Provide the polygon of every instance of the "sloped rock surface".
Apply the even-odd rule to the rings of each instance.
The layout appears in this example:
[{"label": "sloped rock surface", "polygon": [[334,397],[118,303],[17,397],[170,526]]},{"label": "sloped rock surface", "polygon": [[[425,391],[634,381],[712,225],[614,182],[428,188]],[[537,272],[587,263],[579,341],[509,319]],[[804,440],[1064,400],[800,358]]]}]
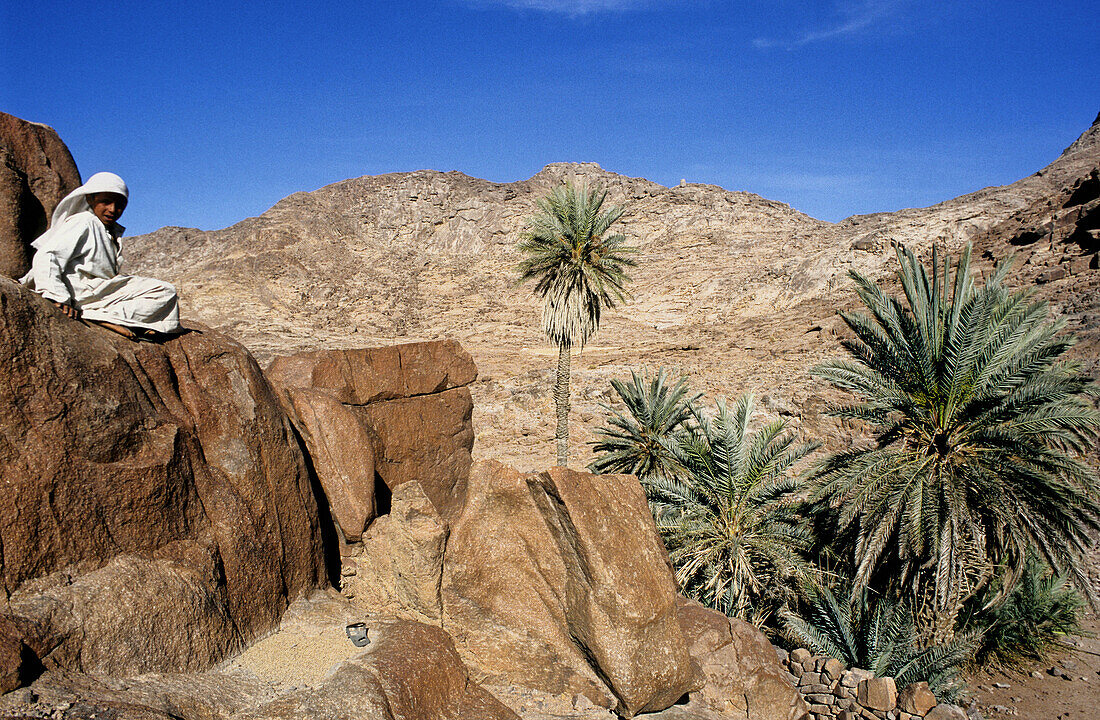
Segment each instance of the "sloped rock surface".
[{"label": "sloped rock surface", "polygon": [[705,677],[704,686],[690,694],[688,703],[660,716],[666,720],[673,720],[678,717],[735,717],[750,720],[796,720],[808,716],[809,709],[799,693],[785,677],[773,647],[759,631],[751,625],[706,608],[696,601],[680,597],[678,601],[678,620],[689,645],[690,655],[700,666]]},{"label": "sloped rock surface", "polygon": [[67,720],[223,720],[249,707],[266,701],[260,684],[238,676],[230,678],[216,674],[149,674],[123,679],[64,670],[51,670],[39,677],[32,686],[0,698],[0,716],[7,718],[63,718]]},{"label": "sloped rock surface", "polygon": [[442,580],[443,626],[455,639],[460,651],[488,677],[513,681],[554,693],[577,692],[628,717],[640,712],[664,709],[693,687],[695,678],[675,612],[676,587],[640,486],[632,476],[593,475],[555,468],[546,473],[523,475],[496,462],[478,463],[471,475],[464,511],[453,524],[447,544]]},{"label": "sloped rock surface", "polygon": [[288,408],[308,448],[314,469],[323,489],[333,518],[339,531],[348,542],[357,542],[362,538],[363,530],[376,515],[375,480],[376,465],[371,435],[353,411],[326,392],[297,388],[285,388],[284,393]]},{"label": "sloped rock surface", "polygon": [[367,652],[340,665],[321,687],[294,693],[237,716],[242,720],[327,720],[331,718],[394,720],[519,720],[517,716],[472,680],[447,634],[438,628],[410,621],[401,621],[382,627]]},{"label": "sloped rock surface", "polygon": [[0,449],[0,547],[4,556],[0,583],[8,599],[2,612],[41,624],[59,638],[39,659],[45,666],[114,673],[203,669],[274,625],[292,598],[325,582],[317,511],[304,456],[289,422],[257,364],[243,347],[214,331],[200,330],[160,344],[135,344],[109,332],[65,318],[40,297],[0,277]]},{"label": "sloped rock surface", "polygon": [[0,111],[0,275],[13,278],[21,277],[30,268],[31,250],[28,244],[45,231],[54,208],[63,197],[81,184],[80,174],[70,152],[52,128],[20,119]]}]

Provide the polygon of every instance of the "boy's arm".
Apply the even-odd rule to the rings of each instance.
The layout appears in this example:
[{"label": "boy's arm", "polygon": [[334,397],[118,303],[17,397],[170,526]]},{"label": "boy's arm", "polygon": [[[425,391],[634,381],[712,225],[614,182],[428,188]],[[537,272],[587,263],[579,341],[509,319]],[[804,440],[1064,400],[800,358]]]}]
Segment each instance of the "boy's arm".
[{"label": "boy's arm", "polygon": [[35,288],[38,293],[57,304],[71,307],[74,297],[74,293],[65,271],[73,257],[78,255],[80,249],[85,243],[90,228],[84,223],[83,227],[62,227],[54,238],[45,246],[37,250],[32,261],[32,266]]}]

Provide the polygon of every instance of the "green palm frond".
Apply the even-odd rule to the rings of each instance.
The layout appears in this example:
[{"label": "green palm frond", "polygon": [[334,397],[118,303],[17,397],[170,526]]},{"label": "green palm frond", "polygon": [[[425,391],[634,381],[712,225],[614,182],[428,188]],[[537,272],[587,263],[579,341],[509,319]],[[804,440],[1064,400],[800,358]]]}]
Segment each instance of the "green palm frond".
[{"label": "green palm frond", "polygon": [[621,217],[623,210],[617,206],[603,207],[608,193],[601,188],[592,189],[568,183],[557,187],[536,202],[540,211],[528,219],[527,227],[517,247],[525,256],[519,267],[519,282],[534,281],[534,293],[544,300],[543,330],[555,345],[580,346],[589,340],[599,327],[602,307],[612,307],[626,299],[627,268],[635,266],[636,248],[627,245],[623,234],[606,234],[611,225]]},{"label": "green palm frond", "polygon": [[810,586],[805,598],[805,608],[801,614],[788,610],[781,613],[783,635],[792,643],[808,648],[813,652],[842,660],[848,666],[869,670],[877,675],[894,677],[899,688],[915,682],[926,681],[940,700],[952,700],[962,688],[957,672],[973,658],[979,639],[978,634],[969,634],[944,643],[921,647],[918,641],[910,608],[902,602],[885,597],[874,599],[866,592],[858,592],[853,603],[840,602],[827,586]]},{"label": "green palm frond", "polygon": [[[811,373],[856,397],[854,402],[829,408],[834,415],[861,420],[876,438],[872,445],[831,455],[816,466],[811,484],[819,521],[831,523],[840,547],[848,549],[855,571],[854,594],[871,587],[914,598],[922,637],[950,637],[959,608],[993,578],[993,569],[1008,564],[1018,573],[1029,546],[1036,548],[1056,572],[1084,581],[1082,558],[1090,543],[1088,533],[1100,528],[1100,485],[1094,472],[1073,456],[1093,450],[1100,434],[1100,415],[1090,401],[1098,392],[1091,380],[1062,356],[1074,343],[1050,317],[1046,304],[1004,286],[1006,263],[980,284],[971,274],[969,246],[954,264],[934,248],[930,270],[924,267],[911,251],[898,246],[902,299],[890,296],[869,279],[850,272],[867,312],[841,314],[855,337],[843,343],[848,357],[819,364]],[[1081,589],[1092,597],[1092,588],[1082,581]]]},{"label": "green palm frond", "polygon": [[[1001,576],[970,604],[965,623],[982,629],[982,636],[977,656],[977,663],[1020,670],[1031,664],[1048,660],[1052,653],[1066,649],[1065,637],[1081,632],[1080,620],[1084,604],[1079,594],[1067,582],[1067,578],[1056,575],[1034,553],[1029,551],[1022,570],[1016,578]],[[1004,601],[992,606],[990,598],[1004,594]]]},{"label": "green palm frond", "polygon": [[603,406],[608,415],[608,425],[595,431],[600,439],[592,443],[597,458],[588,466],[594,473],[630,473],[647,480],[656,477],[673,477],[681,469],[665,446],[669,441],[686,432],[695,416],[695,405],[703,394],[689,391],[686,377],[682,376],[672,385],[663,366],[656,375],[644,376],[632,371],[630,383],[615,378],[611,384],[626,407],[626,413],[618,413],[608,405]]},{"label": "green palm frond", "polygon": [[668,475],[652,474],[643,482],[684,592],[731,616],[759,619],[784,603],[793,593],[794,583],[813,581],[819,572],[807,559],[813,539],[809,526],[794,510],[799,486],[792,467],[816,446],[796,442],[779,421],[750,432],[753,404],[751,395],[743,395],[730,407],[720,400],[713,416],[694,409],[694,421],[680,434],[662,441],[676,471]]}]

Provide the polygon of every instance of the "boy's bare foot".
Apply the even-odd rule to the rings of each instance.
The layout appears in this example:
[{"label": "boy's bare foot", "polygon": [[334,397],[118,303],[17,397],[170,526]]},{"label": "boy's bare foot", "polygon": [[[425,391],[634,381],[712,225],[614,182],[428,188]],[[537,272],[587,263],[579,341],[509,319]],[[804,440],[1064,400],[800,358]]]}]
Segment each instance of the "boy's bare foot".
[{"label": "boy's bare foot", "polygon": [[93,321],[99,325],[131,340],[136,340],[137,336],[134,331],[127,327],[104,321]]},{"label": "boy's bare foot", "polygon": [[61,303],[51,300],[50,302],[62,312],[66,316],[73,319],[80,319],[80,313],[79,309],[66,303]]}]

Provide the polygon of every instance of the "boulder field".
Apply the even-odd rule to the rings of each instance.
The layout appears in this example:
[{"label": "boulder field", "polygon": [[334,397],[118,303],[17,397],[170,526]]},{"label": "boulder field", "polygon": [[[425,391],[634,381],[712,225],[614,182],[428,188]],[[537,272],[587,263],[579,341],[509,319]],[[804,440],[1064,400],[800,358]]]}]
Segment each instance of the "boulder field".
[{"label": "boulder field", "polygon": [[[760,632],[681,598],[640,486],[633,476],[598,476],[562,468],[525,474],[493,461],[472,462],[472,404],[468,386],[478,374],[468,354],[455,342],[416,343],[384,348],[311,352],[273,360],[266,376],[246,349],[226,336],[202,326],[164,343],[137,343],[61,315],[49,303],[6,278],[0,278],[0,579],[0,712],[38,718],[60,709],[63,717],[233,718],[520,718],[486,688],[525,688],[549,697],[573,697],[605,716],[656,713],[655,717],[800,718],[807,709]],[[315,680],[286,688],[231,664],[256,643],[284,631],[287,610],[302,606],[338,608],[321,625],[331,635],[354,617],[368,620],[372,642],[358,653],[340,636],[342,655],[331,663],[314,653]],[[269,662],[280,654],[262,646]]]}]

